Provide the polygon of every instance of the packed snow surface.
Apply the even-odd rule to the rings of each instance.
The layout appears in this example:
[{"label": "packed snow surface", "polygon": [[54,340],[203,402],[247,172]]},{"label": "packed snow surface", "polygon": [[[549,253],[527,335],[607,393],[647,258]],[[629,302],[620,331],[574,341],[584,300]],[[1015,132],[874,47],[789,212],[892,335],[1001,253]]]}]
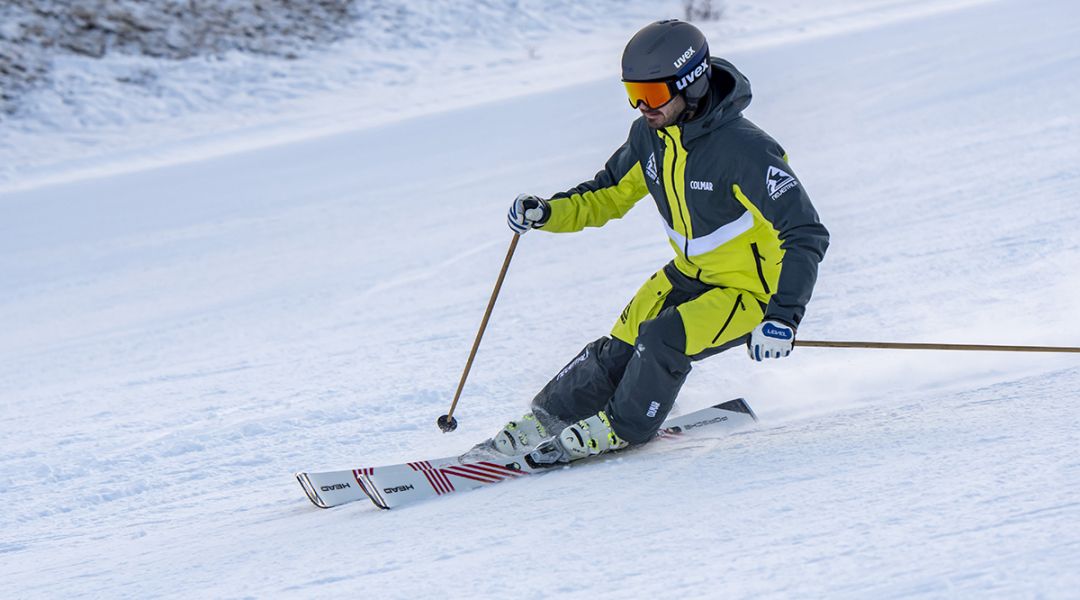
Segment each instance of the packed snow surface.
[{"label": "packed snow surface", "polygon": [[[606,332],[638,285],[671,257],[661,222],[647,199],[621,221],[574,235],[529,234],[521,241],[458,410],[459,430],[442,435],[434,421],[448,406],[507,245],[505,206],[520,191],[549,195],[589,178],[624,139],[632,114],[612,66],[629,29],[609,32],[603,55],[560,64],[538,57],[523,88],[470,105],[466,77],[447,90],[450,108],[431,101],[381,124],[346,115],[331,135],[332,112],[284,123],[268,108],[251,144],[238,130],[194,133],[181,152],[162,151],[157,168],[104,134],[86,143],[103,157],[94,167],[42,159],[62,130],[23,134],[28,179],[13,178],[0,199],[0,576],[10,597],[322,597],[345,594],[397,597],[1074,597],[1080,586],[1080,359],[1073,355],[797,349],[788,359],[757,365],[737,350],[697,364],[675,409],[681,412],[745,396],[761,418],[760,428],[745,434],[681,441],[607,461],[383,513],[364,501],[325,512],[312,507],[291,475],[297,470],[330,470],[448,455],[465,449],[525,410],[532,395],[585,344]],[[781,141],[834,238],[799,338],[1078,345],[1080,127],[1080,5],[1063,0],[925,3],[787,3],[770,27],[740,33],[723,21],[705,26],[714,48],[750,76],[756,95],[747,115]],[[134,138],[166,135],[174,125],[131,122]],[[491,82],[504,72],[475,61],[476,81]],[[813,11],[833,11],[826,26],[814,26]],[[757,9],[729,2],[732,19]]]},{"label": "packed snow surface", "polygon": [[[297,22],[295,9],[264,17],[256,40],[242,34],[252,30],[251,0],[198,3],[155,0],[155,10],[138,11],[144,1],[109,2],[103,12],[88,4],[71,13],[55,0],[20,0],[0,13],[0,74],[6,45],[47,71],[47,83],[20,97],[15,116],[6,120],[0,111],[0,192],[129,171],[304,139],[566,86],[618,75],[618,55],[629,36],[650,20],[683,15],[683,2],[672,0],[627,3],[623,0],[478,0],[466,3],[437,0],[400,0],[353,4],[349,38],[315,52],[301,36],[313,23]],[[898,19],[967,5],[981,0],[815,0],[772,0],[767,3],[724,3],[714,0],[712,6],[723,6],[723,20],[704,25],[729,50],[861,28],[885,19]],[[18,6],[27,3],[46,7],[54,16],[40,23]],[[110,49],[101,59],[73,53],[66,48],[102,45]],[[168,13],[187,6],[197,7],[172,26],[162,32]],[[307,19],[318,24],[341,7],[309,12]],[[177,54],[198,54],[187,60],[163,60],[154,56]],[[286,4],[303,4],[302,0],[274,0]],[[52,47],[38,49],[43,37]]]}]

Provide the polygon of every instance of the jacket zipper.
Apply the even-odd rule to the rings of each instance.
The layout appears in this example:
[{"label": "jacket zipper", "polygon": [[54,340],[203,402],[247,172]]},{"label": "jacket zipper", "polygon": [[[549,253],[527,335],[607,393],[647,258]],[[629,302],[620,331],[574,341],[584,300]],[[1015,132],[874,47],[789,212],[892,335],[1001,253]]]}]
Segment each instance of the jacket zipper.
[{"label": "jacket zipper", "polygon": [[[662,130],[663,134],[670,140],[673,154],[673,159],[670,177],[672,185],[671,191],[675,198],[676,202],[676,208],[678,209],[680,218],[683,224],[686,235],[684,237],[684,256],[690,264],[696,266],[690,257],[688,252],[689,236],[689,229],[683,214],[683,203],[677,192],[676,183],[676,166],[678,159],[678,152],[677,148],[678,144],[674,138],[664,130]],[[689,210],[687,205],[686,211],[688,214]]]},{"label": "jacket zipper", "polygon": [[755,259],[755,264],[760,281],[766,294],[771,294],[770,287],[767,282],[763,272],[762,264],[765,258],[760,253],[756,242],[751,244],[751,249]]},{"label": "jacket zipper", "polygon": [[719,331],[710,343],[715,344],[719,338],[729,326],[737,310],[740,308],[744,310],[746,309],[742,299],[742,295],[740,292],[727,318]]}]

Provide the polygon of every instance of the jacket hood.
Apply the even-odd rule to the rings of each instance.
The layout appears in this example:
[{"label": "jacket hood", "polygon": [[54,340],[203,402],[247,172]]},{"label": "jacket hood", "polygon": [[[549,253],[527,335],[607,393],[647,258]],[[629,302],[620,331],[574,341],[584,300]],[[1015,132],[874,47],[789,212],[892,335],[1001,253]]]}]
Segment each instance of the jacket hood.
[{"label": "jacket hood", "polygon": [[752,94],[749,80],[729,62],[721,58],[713,57],[709,60],[712,67],[710,78],[710,90],[705,109],[701,115],[683,125],[683,138],[688,140],[705,134],[741,116],[742,112],[751,102]]}]

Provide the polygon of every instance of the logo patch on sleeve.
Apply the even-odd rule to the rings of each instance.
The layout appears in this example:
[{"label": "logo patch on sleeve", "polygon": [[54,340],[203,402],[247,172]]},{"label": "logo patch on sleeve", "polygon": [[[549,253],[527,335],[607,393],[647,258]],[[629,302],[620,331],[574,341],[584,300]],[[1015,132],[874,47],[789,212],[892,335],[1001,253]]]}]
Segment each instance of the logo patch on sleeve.
[{"label": "logo patch on sleeve", "polygon": [[766,181],[767,190],[772,200],[776,200],[787,191],[799,185],[793,176],[779,168],[771,165],[767,170]]}]

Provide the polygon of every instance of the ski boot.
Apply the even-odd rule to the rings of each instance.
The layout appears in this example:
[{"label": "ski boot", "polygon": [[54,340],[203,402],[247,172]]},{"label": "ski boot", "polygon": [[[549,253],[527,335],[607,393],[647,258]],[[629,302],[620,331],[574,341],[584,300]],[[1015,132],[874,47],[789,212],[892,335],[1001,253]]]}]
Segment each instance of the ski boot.
[{"label": "ski boot", "polygon": [[601,410],[598,414],[568,426],[556,437],[541,444],[529,455],[528,462],[533,466],[553,466],[558,463],[567,463],[607,452],[621,449],[629,446],[628,442],[619,438],[612,428],[606,414]]},{"label": "ski boot", "polygon": [[495,450],[502,454],[509,456],[516,456],[529,452],[548,437],[548,431],[540,420],[533,412],[528,412],[516,421],[511,421],[499,432],[492,438],[491,442]]}]

